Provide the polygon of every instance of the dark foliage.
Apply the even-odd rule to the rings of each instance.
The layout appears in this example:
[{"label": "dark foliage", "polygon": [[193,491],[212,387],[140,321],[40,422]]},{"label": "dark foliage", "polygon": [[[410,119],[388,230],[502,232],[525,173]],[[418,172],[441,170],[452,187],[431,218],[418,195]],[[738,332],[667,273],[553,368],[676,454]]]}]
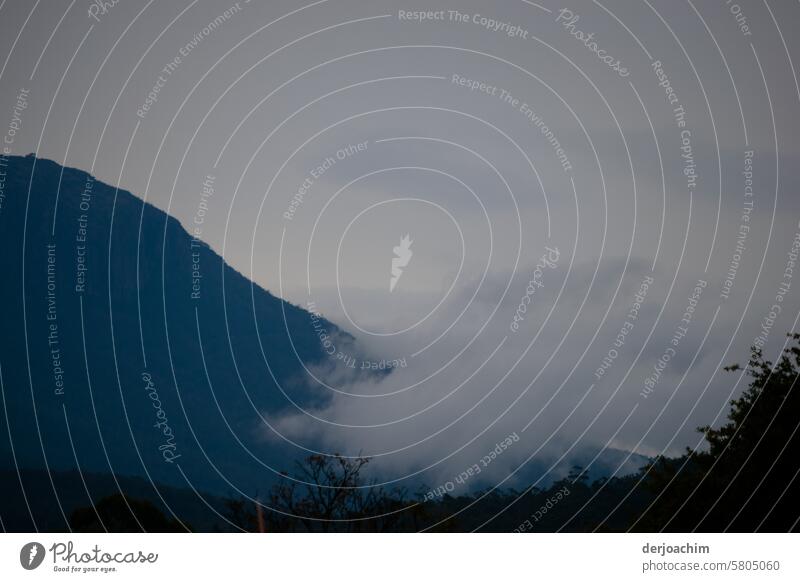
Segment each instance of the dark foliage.
[{"label": "dark foliage", "polygon": [[[704,432],[708,450],[689,451],[679,459],[659,459],[648,472],[647,485],[655,494],[655,501],[644,513],[636,529],[675,531],[797,531],[800,506],[797,502],[800,484],[797,477],[800,470],[800,399],[796,385],[800,366],[800,334],[792,334],[793,345],[786,349],[776,365],[764,359],[761,351],[754,349],[745,372],[751,377],[751,383],[739,398],[732,401],[727,422],[717,429],[707,426],[697,429]],[[736,364],[727,370],[736,371],[741,368]]]},{"label": "dark foliage", "polygon": [[121,494],[117,494],[102,499],[92,507],[78,509],[73,512],[70,518],[70,526],[74,532],[94,533],[107,532],[123,532],[127,533],[148,532],[184,532],[188,529],[177,521],[168,518],[149,501],[127,497]]},{"label": "dark foliage", "polygon": [[281,482],[272,487],[269,494],[260,506],[241,499],[228,502],[229,519],[243,529],[251,531],[368,532],[395,531],[412,526],[419,517],[404,489],[388,490],[381,486],[363,483],[361,473],[369,458],[346,458],[339,455],[330,456],[312,455],[303,462],[296,462],[297,473],[292,477],[286,474]]}]

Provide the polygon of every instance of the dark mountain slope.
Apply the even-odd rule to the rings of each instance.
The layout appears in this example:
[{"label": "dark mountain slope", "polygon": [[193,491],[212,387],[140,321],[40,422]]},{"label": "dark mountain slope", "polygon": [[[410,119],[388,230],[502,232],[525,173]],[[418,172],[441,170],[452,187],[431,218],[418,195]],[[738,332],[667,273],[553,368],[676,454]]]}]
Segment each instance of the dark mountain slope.
[{"label": "dark mountain slope", "polygon": [[[87,173],[30,156],[6,158],[4,199],[0,214],[0,241],[3,283],[0,287],[0,358],[3,404],[0,419],[0,467],[68,469],[76,466],[89,471],[149,476],[162,482],[186,486],[186,480],[205,490],[233,493],[238,488],[251,495],[275,476],[264,464],[279,470],[291,465],[293,448],[278,439],[264,439],[268,429],[259,416],[277,414],[293,406],[289,397],[302,406],[323,403],[324,389],[308,386],[289,339],[306,365],[326,359],[306,311],[278,299],[231,268],[213,250],[193,239],[176,220],[131,194],[93,180]],[[192,296],[197,277],[200,271],[199,298]],[[337,328],[325,321],[330,333]]]}]

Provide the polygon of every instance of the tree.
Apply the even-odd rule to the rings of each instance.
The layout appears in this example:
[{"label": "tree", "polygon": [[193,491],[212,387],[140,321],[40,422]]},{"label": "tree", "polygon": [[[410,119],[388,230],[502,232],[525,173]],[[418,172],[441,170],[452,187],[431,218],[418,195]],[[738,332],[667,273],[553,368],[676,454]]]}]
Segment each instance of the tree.
[{"label": "tree", "polygon": [[[785,350],[777,364],[765,360],[761,351],[753,347],[746,373],[752,378],[749,386],[738,399],[732,400],[727,422],[718,428],[706,426],[697,429],[704,434],[708,450],[690,450],[678,459],[657,459],[648,469],[647,485],[658,497],[638,526],[647,530],[688,531],[797,531],[800,508],[798,503],[800,462],[800,399],[797,381],[800,370],[800,334],[789,334],[794,344]],[[733,372],[740,369],[738,364],[725,369]]]},{"label": "tree", "polygon": [[[348,458],[336,454],[332,456],[320,455],[311,455],[302,462],[296,462],[297,471],[293,477],[283,472],[283,479],[272,487],[268,496],[261,506],[249,509],[250,504],[241,499],[228,502],[229,519],[243,529],[250,531],[295,531],[299,529],[307,531],[395,531],[401,527],[401,521],[413,519],[414,512],[408,512],[414,504],[406,499],[406,491],[400,487],[389,491],[375,483],[363,484],[362,471],[371,459],[362,457]],[[263,526],[259,525],[259,508],[261,512]]]}]

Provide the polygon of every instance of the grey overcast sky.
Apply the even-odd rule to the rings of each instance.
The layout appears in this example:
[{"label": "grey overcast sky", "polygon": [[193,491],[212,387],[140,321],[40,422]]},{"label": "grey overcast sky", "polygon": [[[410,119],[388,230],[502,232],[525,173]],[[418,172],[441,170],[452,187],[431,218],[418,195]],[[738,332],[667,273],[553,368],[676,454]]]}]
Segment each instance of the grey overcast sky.
[{"label": "grey overcast sky", "polygon": [[[720,368],[747,358],[748,347],[759,341],[773,360],[783,346],[786,332],[797,329],[800,279],[787,270],[800,229],[800,91],[798,87],[800,4],[774,1],[527,2],[287,1],[120,1],[113,3],[6,0],[0,10],[0,131],[20,124],[8,147],[15,155],[33,152],[127,189],[173,215],[251,279],[291,302],[320,311],[356,338],[359,362],[394,361],[399,367],[382,382],[365,382],[341,364],[312,371],[322,390],[337,389],[329,406],[274,420],[279,429],[308,447],[376,455],[376,465],[398,476],[435,464],[443,476],[514,431],[522,438],[493,468],[501,477],[531,455],[607,445],[644,454],[673,453],[698,442],[694,427],[718,419],[746,381]],[[409,234],[411,256],[404,262],[394,251]],[[211,180],[215,194],[203,198],[203,183]],[[390,292],[393,257],[400,274]]]}]

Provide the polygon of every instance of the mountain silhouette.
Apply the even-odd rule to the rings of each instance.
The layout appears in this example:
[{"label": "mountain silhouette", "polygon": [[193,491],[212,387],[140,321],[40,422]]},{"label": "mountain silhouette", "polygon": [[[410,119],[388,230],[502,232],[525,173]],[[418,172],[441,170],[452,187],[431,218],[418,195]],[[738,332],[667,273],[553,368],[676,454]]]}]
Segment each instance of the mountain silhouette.
[{"label": "mountain silhouette", "polygon": [[[272,432],[267,420],[302,409],[325,407],[329,391],[311,382],[304,366],[335,366],[320,342],[319,329],[347,344],[347,352],[358,353],[354,338],[326,320],[275,297],[233,269],[216,252],[192,236],[177,220],[128,192],[99,182],[87,173],[32,156],[0,157],[0,246],[4,283],[0,288],[0,392],[3,413],[0,417],[0,470],[46,475],[60,471],[62,478],[48,478],[44,486],[53,494],[50,505],[69,480],[62,475],[94,474],[120,481],[138,477],[171,487],[223,496],[257,496],[308,453]],[[635,471],[648,460],[619,451],[577,450],[552,472],[546,459],[532,461],[516,476],[522,485],[543,478],[543,485],[565,475],[573,464],[589,465],[592,478]],[[86,483],[70,483],[70,497],[76,486],[86,489]],[[10,493],[20,483],[0,485]]]},{"label": "mountain silhouette", "polygon": [[[177,486],[195,486],[211,492],[252,494],[293,462],[295,448],[270,432],[264,419],[299,407],[320,406],[326,402],[325,389],[307,384],[303,366],[328,361],[307,312],[276,297],[235,271],[214,251],[191,236],[177,220],[130,193],[94,180],[88,173],[31,156],[4,158],[0,234],[4,280],[0,290],[0,362],[3,414],[0,421],[0,467],[63,470],[75,468],[98,473],[136,475]],[[342,333],[324,318],[321,323],[331,334]]]}]

